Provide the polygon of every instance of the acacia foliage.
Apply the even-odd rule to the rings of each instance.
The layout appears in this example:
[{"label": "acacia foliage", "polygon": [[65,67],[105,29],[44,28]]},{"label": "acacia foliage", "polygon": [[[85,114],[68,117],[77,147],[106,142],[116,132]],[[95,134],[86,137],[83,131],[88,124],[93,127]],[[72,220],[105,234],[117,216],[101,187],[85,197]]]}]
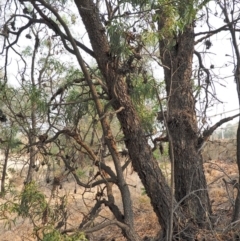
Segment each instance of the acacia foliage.
[{"label": "acacia foliage", "polygon": [[[94,231],[108,225],[109,221],[92,229],[88,225],[97,215],[103,205],[109,208],[115,217],[114,224],[122,229],[122,234],[129,240],[141,240],[134,229],[134,220],[131,196],[123,172],[130,162],[138,173],[150,198],[163,232],[170,240],[172,236],[184,239],[188,235],[194,237],[195,221],[206,222],[211,226],[211,222],[205,218],[212,213],[206,208],[200,218],[195,216],[199,211],[193,201],[191,209],[184,212],[179,208],[190,194],[181,192],[176,201],[174,195],[173,178],[171,190],[154,157],[148,144],[149,138],[154,142],[154,151],[159,140],[161,151],[162,141],[171,141],[171,124],[185,123],[189,116],[195,121],[189,129],[194,129],[194,141],[193,152],[197,160],[192,166],[188,160],[194,161],[191,154],[184,156],[188,165],[187,171],[196,167],[203,172],[200,151],[204,142],[215,129],[227,119],[207,129],[206,108],[217,100],[213,86],[214,78],[214,65],[205,68],[201,53],[194,51],[198,61],[191,77],[187,77],[188,94],[199,103],[200,114],[198,118],[200,125],[198,130],[194,108],[189,114],[171,113],[170,101],[172,84],[170,81],[183,65],[192,63],[181,63],[175,68],[174,58],[178,59],[178,48],[183,42],[187,32],[191,27],[191,37],[196,39],[194,44],[201,44],[204,52],[212,47],[211,36],[223,30],[228,31],[230,24],[237,24],[238,18],[233,12],[231,22],[213,30],[208,16],[214,14],[209,1],[112,1],[71,1],[35,1],[21,0],[3,3],[1,7],[7,9],[2,16],[2,52],[5,56],[1,89],[1,99],[5,106],[4,112],[19,129],[19,133],[25,140],[19,153],[26,155],[27,171],[25,191],[36,177],[40,167],[48,166],[44,178],[47,183],[51,183],[53,191],[61,186],[66,177],[71,176],[77,185],[85,188],[98,187],[93,207],[78,226],[69,230],[66,214],[43,224],[54,224],[64,235],[78,230],[87,232]],[[118,206],[112,194],[112,184],[120,189],[123,212]],[[163,82],[153,72],[154,68],[164,68],[167,92],[162,91]],[[207,32],[194,33],[193,28],[207,19]],[[86,164],[90,165],[91,175],[84,181],[80,167]],[[185,143],[184,137],[189,135],[189,131],[176,138],[175,151],[180,147],[179,143]],[[193,193],[203,187],[194,182],[188,185],[185,191],[191,186]],[[158,110],[162,112],[161,125],[153,122]],[[63,165],[65,170],[60,169],[56,175],[50,166]],[[168,134],[154,139],[154,134],[159,130]],[[121,163],[120,154],[129,155],[125,164]],[[106,162],[108,158],[115,164],[113,171]],[[49,207],[45,204],[42,214],[48,216]],[[127,147],[129,151],[117,149],[118,143]],[[200,194],[195,198],[200,205],[204,202]],[[183,101],[175,104],[183,103],[187,96],[178,96]],[[195,48],[185,43],[186,50]],[[165,65],[165,56],[169,56],[170,61]],[[58,227],[57,222],[63,222],[65,226]],[[234,6],[226,3],[225,10]],[[10,57],[14,55],[15,63],[10,62]],[[190,218],[194,219],[193,223],[187,223]],[[193,50],[188,57],[192,60]],[[172,73],[168,80],[167,71]],[[163,108],[167,110],[164,118]],[[191,71],[192,66],[186,70]],[[158,52],[160,45],[160,56]],[[171,116],[169,120],[169,109]]]}]

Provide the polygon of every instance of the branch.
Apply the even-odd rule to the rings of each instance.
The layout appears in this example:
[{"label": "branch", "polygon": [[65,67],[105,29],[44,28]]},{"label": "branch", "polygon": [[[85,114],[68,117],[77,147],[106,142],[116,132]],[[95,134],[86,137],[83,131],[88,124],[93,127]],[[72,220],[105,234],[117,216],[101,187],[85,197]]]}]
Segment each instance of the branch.
[{"label": "branch", "polygon": [[[71,53],[75,55],[75,54],[74,50],[69,48],[70,47],[66,44],[65,40],[68,40],[70,42],[69,38],[62,32],[58,26],[52,19],[47,17],[48,16],[43,15],[46,22],[45,22],[48,26],[50,28],[58,35],[60,36],[63,41],[63,43],[66,49]],[[81,43],[75,39],[74,40],[77,46],[81,48],[83,50],[90,55],[95,58],[95,55],[93,51],[85,46],[85,45]]]},{"label": "branch", "polygon": [[[50,18],[49,18],[44,14],[42,12],[38,7],[39,6],[35,5],[34,6],[40,15],[43,19],[38,19],[30,18],[29,16],[21,15],[14,15],[14,17],[24,17],[28,19],[29,21],[26,25],[20,28],[17,32],[9,31],[9,33],[16,35],[18,35],[17,36],[16,40],[10,45],[15,44],[18,39],[20,35],[21,32],[25,29],[31,26],[32,24],[39,23],[45,24],[56,33],[56,35],[60,36],[66,49],[71,53],[75,55],[75,53],[73,49],[69,48],[70,47],[66,44],[66,40],[70,41],[67,35],[63,33],[57,24]],[[74,40],[77,46],[81,48],[83,50],[90,55],[95,58],[95,55],[93,51],[80,42],[75,39]],[[48,9],[52,11],[52,9],[49,9],[48,7]]]},{"label": "branch", "polygon": [[[97,201],[93,207],[92,208],[89,214],[85,216],[79,226],[79,229],[83,229],[84,227],[88,226],[89,221],[91,223],[92,223],[97,214],[102,210],[100,210],[102,203],[103,205],[103,201],[101,200],[97,200]],[[61,233],[65,233],[66,230],[65,230]]]},{"label": "branch", "polygon": [[98,121],[102,120],[102,119],[107,117],[105,116],[113,116],[113,115],[118,113],[122,111],[123,109],[124,111],[124,107],[121,106],[118,110],[107,113],[106,113],[99,118]]},{"label": "branch", "polygon": [[232,24],[236,23],[240,18],[235,19],[234,21],[230,22],[223,26],[219,28],[212,31],[208,31],[196,33],[195,36],[206,34],[205,36],[195,41],[194,45],[195,43],[195,45],[203,41],[204,39],[209,38],[209,37],[222,31],[226,31],[229,30],[229,26]]},{"label": "branch", "polygon": [[164,137],[160,136],[155,138],[154,139],[153,141],[154,143],[159,142],[168,142],[169,140],[167,136],[162,136]]},{"label": "branch", "polygon": [[160,153],[163,154],[163,147],[162,142],[169,142],[169,140],[168,136],[160,136],[155,138],[152,140],[152,141],[154,145],[153,149],[152,147],[152,152],[154,152],[157,148],[157,142],[160,142],[159,147]]},{"label": "branch", "polygon": [[[57,139],[60,134],[67,134],[69,130],[61,130],[59,131],[51,138],[45,141],[44,144],[50,143]],[[24,149],[28,148],[32,146],[41,144],[42,146],[42,142],[40,141],[33,143],[31,145],[27,145],[22,149]]]},{"label": "branch", "polygon": [[231,120],[232,120],[237,117],[240,116],[240,112],[239,114],[222,119],[218,122],[208,129],[207,129],[203,132],[202,137],[201,135],[198,139],[198,151],[200,151],[202,149],[203,145],[209,138],[216,129],[223,124]]},{"label": "branch", "polygon": [[[76,132],[72,132],[68,129],[64,129],[59,131],[53,137],[49,139],[44,141],[44,144],[47,144],[52,142],[57,139],[60,134],[64,134],[69,136],[73,138],[76,142],[86,150],[89,156],[94,162],[98,160],[97,156],[94,153],[88,145],[81,140]],[[35,145],[42,145],[42,142],[40,141],[33,143],[31,145],[27,145],[23,148],[25,149]]]},{"label": "branch", "polygon": [[110,175],[111,178],[115,180],[114,183],[116,183],[117,178],[115,174],[110,167],[105,164],[105,163],[98,161],[96,161],[95,164],[97,166],[101,169],[103,170]]},{"label": "branch", "polygon": [[75,171],[75,168],[70,165],[65,159],[63,155],[61,155],[61,157],[67,169],[71,172],[75,179],[76,183],[80,186],[84,187],[85,188],[92,188],[101,184],[105,184],[109,182],[116,184],[117,184],[117,178],[115,174],[110,167],[101,162],[97,162],[96,166],[98,166],[108,174],[112,178],[106,178],[92,182],[99,174],[96,174],[92,179],[87,182],[89,183],[83,183],[79,178]]},{"label": "branch", "polygon": [[201,42],[207,38],[211,37],[211,36],[220,32],[224,30],[228,30],[227,25],[226,25],[222,26],[222,27],[212,31],[201,32],[194,35],[197,36],[202,34],[206,34],[206,35],[199,39],[194,42],[194,45],[196,45]]},{"label": "branch", "polygon": [[[129,227],[127,225],[116,220],[110,220],[101,224],[88,229],[87,229],[79,230],[81,231],[83,231],[85,233],[92,233],[102,229],[110,225],[116,225],[122,229],[127,230],[129,230]],[[74,228],[69,228],[71,229],[67,229],[63,231],[62,230],[62,234],[65,234],[71,232],[76,232],[80,229]]]},{"label": "branch", "polygon": [[[203,64],[202,59],[200,53],[195,50],[194,49],[194,54],[198,57],[200,69],[201,69],[205,72],[207,76],[205,81],[208,85],[210,82],[210,73],[209,69],[206,68]],[[198,74],[198,79],[199,77],[199,72]]]},{"label": "branch", "polygon": [[122,223],[124,220],[124,216],[117,205],[110,201],[108,201],[105,199],[102,200],[105,205],[105,206],[109,207],[110,210],[118,221]]}]

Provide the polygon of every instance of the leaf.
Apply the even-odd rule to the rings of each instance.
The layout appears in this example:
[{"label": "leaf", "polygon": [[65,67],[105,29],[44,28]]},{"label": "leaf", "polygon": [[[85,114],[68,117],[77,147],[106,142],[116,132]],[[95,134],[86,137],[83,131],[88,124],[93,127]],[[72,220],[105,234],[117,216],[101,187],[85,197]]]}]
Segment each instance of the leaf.
[{"label": "leaf", "polygon": [[22,52],[23,55],[26,56],[31,56],[33,51],[33,50],[31,46],[27,46]]}]

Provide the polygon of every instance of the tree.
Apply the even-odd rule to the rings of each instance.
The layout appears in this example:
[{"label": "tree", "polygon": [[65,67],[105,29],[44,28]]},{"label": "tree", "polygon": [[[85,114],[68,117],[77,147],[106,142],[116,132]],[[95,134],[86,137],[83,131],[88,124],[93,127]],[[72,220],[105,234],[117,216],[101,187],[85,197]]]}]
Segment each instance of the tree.
[{"label": "tree", "polygon": [[[112,124],[113,119],[117,119],[122,131],[124,142],[134,169],[138,174],[150,199],[162,229],[162,238],[168,240],[193,240],[198,228],[212,228],[211,217],[212,212],[203,167],[201,150],[204,143],[217,127],[239,115],[224,119],[209,128],[205,128],[205,121],[200,127],[196,112],[196,99],[207,99],[200,104],[204,109],[202,120],[206,117],[206,110],[209,104],[210,87],[213,85],[212,76],[209,69],[204,66],[201,54],[194,49],[195,45],[204,41],[205,50],[211,47],[210,37],[218,32],[231,30],[230,25],[237,23],[238,17],[234,18],[225,25],[219,28],[205,32],[195,33],[196,22],[211,12],[207,1],[121,1],[112,1],[74,0],[74,7],[68,1],[18,0],[16,4],[16,13],[6,17],[2,33],[3,39],[3,49],[6,55],[4,79],[3,84],[7,81],[8,59],[10,50],[16,51],[24,65],[19,68],[18,74],[24,76],[28,73],[25,57],[15,49],[20,37],[27,31],[26,38],[30,40],[33,33],[35,40],[32,51],[31,75],[29,79],[32,93],[44,91],[41,76],[49,71],[49,82],[52,86],[52,75],[57,68],[56,62],[48,57],[58,51],[51,46],[58,43],[57,47],[62,50],[64,48],[75,57],[81,70],[75,76],[69,67],[63,70],[73,75],[64,76],[62,71],[58,77],[70,79],[61,86],[52,88],[46,102],[49,110],[44,112],[45,118],[43,122],[49,127],[45,134],[52,132],[50,137],[36,139],[36,122],[37,108],[36,99],[31,99],[30,104],[31,119],[27,120],[33,130],[29,136],[27,147],[31,149],[37,147],[44,155],[58,156],[75,178],[78,184],[87,187],[105,183],[108,199],[103,198],[97,199],[94,207],[89,214],[89,219],[93,217],[102,204],[107,205],[114,215],[116,220],[114,224],[121,228],[124,236],[129,240],[141,240],[135,231],[131,195],[123,173],[128,163],[122,165]],[[163,121],[168,136],[153,139],[155,145],[159,142],[168,141],[172,169],[171,188],[168,184],[154,157],[147,137],[153,134],[151,128],[143,128],[144,116],[134,101],[139,85],[143,90],[148,88],[154,100],[158,102],[160,112],[159,119]],[[99,169],[102,180],[86,184],[82,183],[74,172],[74,167],[69,164],[68,152],[75,153],[68,145],[69,139],[77,145],[79,152],[85,152]],[[166,91],[165,104],[159,93],[158,82],[149,80],[149,73],[144,66],[151,60],[157,62],[158,66],[163,68]],[[89,138],[89,132],[80,127],[81,120],[93,117],[89,128],[93,126],[92,139],[94,139],[96,123],[100,123],[102,137],[98,138],[101,154],[97,156]],[[34,81],[34,64],[39,47],[43,45],[40,38],[45,40],[50,54],[42,59],[43,64],[38,74],[38,83]],[[80,16],[89,38],[91,49],[84,45],[75,34],[71,26],[76,22],[76,16]],[[111,190],[114,183],[120,190],[123,206],[123,214],[116,204]],[[115,166],[116,173],[104,162],[107,149]],[[94,59],[97,68],[89,66],[82,55],[83,51]],[[193,75],[192,63],[194,53],[199,60],[197,74]],[[46,150],[51,143],[57,150],[57,154]],[[69,15],[63,13],[66,7],[74,12]],[[141,108],[146,102],[146,96],[141,99]],[[85,230],[83,221],[78,228]],[[54,179],[56,185],[60,185],[59,179]],[[78,89],[74,88],[74,84],[81,84]],[[223,13],[227,8],[226,3],[222,8]],[[45,35],[43,35],[41,26],[44,26]],[[160,52],[156,55],[155,45]],[[64,118],[71,111],[70,118]],[[236,210],[240,206],[236,200]],[[74,231],[66,229],[64,233]],[[5,7],[11,6],[11,1]],[[22,25],[17,20],[22,19]],[[204,35],[199,40],[195,38]],[[32,182],[30,176],[27,182]],[[60,135],[64,136],[61,140]]]},{"label": "tree", "polygon": [[[238,31],[237,23],[233,23],[233,19],[235,21],[237,20],[235,16],[234,17],[234,13],[233,9],[235,8],[234,4],[236,3],[235,1],[231,4],[226,2],[226,1],[221,2],[223,3],[218,3],[221,9],[224,16],[224,21],[228,24],[229,28],[230,35],[232,39],[233,53],[232,53],[234,57],[234,76],[236,84],[239,103],[240,105],[240,90],[239,92],[240,81],[239,77],[240,71],[240,55],[238,47],[238,43],[235,30],[236,31]],[[235,209],[233,215],[233,222],[236,222],[240,217],[240,194],[239,189],[237,195],[235,202]],[[238,169],[240,172],[240,121],[238,122],[237,137],[237,159]],[[236,58],[236,62],[235,64],[235,60]]]},{"label": "tree", "polygon": [[1,180],[1,189],[0,194],[3,196],[6,190],[6,182],[7,174],[8,164],[10,153],[12,149],[20,144],[19,140],[16,137],[16,125],[15,127],[13,123],[10,123],[10,125],[3,128],[1,132],[1,150],[3,153],[4,158],[3,163],[1,167],[2,171]]}]

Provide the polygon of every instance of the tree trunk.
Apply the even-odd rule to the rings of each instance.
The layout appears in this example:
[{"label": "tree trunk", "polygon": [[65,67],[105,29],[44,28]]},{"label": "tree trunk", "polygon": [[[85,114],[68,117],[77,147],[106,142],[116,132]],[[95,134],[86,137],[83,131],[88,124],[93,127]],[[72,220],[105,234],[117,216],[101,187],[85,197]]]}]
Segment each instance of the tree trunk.
[{"label": "tree trunk", "polygon": [[29,145],[30,143],[31,147],[29,147],[29,163],[27,175],[25,182],[25,184],[27,184],[33,181],[34,171],[36,167],[36,163],[35,165],[36,159],[36,147],[31,144],[36,142],[36,137],[31,134],[33,133],[29,133],[28,139],[29,137]]},{"label": "tree trunk", "polygon": [[[235,73],[235,78],[237,90],[238,97],[239,103],[239,107],[240,105],[240,55],[234,29],[231,27],[230,26],[230,31],[233,39],[233,43],[234,49],[237,59],[237,61]],[[233,217],[232,221],[234,222],[239,220],[240,218],[240,188],[238,188],[237,195],[234,208]],[[237,159],[238,173],[240,173],[240,119],[238,123],[237,136]],[[240,174],[239,177],[238,183],[240,184]]]},{"label": "tree trunk", "polygon": [[[181,202],[181,205],[188,214],[197,222],[199,226],[205,226],[207,219],[207,215],[211,213],[211,209],[203,167],[203,162],[201,154],[198,151],[198,131],[197,120],[195,110],[195,101],[193,95],[193,83],[191,78],[192,74],[192,62],[194,47],[194,29],[190,24],[185,30],[174,39],[160,40],[160,58],[164,68],[165,80],[168,99],[168,108],[167,123],[170,135],[171,135],[174,157],[175,198],[179,202],[183,199],[185,200]],[[159,32],[162,28],[164,23],[159,20]]]},{"label": "tree trunk", "polygon": [[[115,110],[119,110],[120,106],[124,108],[117,115],[123,130],[125,138],[125,143],[130,155],[134,169],[138,174],[145,188],[147,193],[151,200],[152,205],[158,217],[161,226],[164,233],[165,233],[169,226],[171,191],[159,167],[157,162],[153,157],[151,149],[143,132],[139,118],[127,90],[127,86],[124,79],[124,76],[118,74],[118,62],[115,58],[111,56],[108,41],[102,25],[95,5],[92,0],[74,0],[77,6],[85,26],[99,67],[106,82],[108,88],[108,92],[112,105]],[[185,226],[185,219],[180,210],[176,210],[174,217],[174,225],[175,231],[179,230]]]},{"label": "tree trunk", "polygon": [[[1,182],[1,195],[4,196],[5,194],[5,186],[7,174],[7,169],[9,158],[11,144],[13,137],[12,129],[11,129],[10,130],[10,134],[8,138],[7,143],[4,150],[4,161],[2,173]],[[10,128],[12,128],[12,122],[10,127]]]},{"label": "tree trunk", "polygon": [[[231,31],[234,43],[234,47],[237,58],[237,63],[235,75],[235,79],[237,87],[237,91],[239,102],[239,107],[240,105],[240,54],[238,48],[238,46],[236,42],[236,38],[235,33],[233,34],[234,31],[233,30]],[[238,188],[237,196],[235,201],[235,205],[233,215],[233,219],[232,221],[234,222],[240,219],[240,188]],[[238,123],[237,136],[237,157],[238,173],[240,173],[240,119]],[[240,174],[239,177],[238,183],[240,184]]]},{"label": "tree trunk", "polygon": [[[2,173],[1,182],[1,195],[3,196],[5,193],[5,184],[7,173],[7,167],[9,156],[10,147],[10,143],[7,143],[6,150],[5,148],[4,155],[5,153],[4,157],[4,161]],[[11,139],[10,140],[11,142]]]},{"label": "tree trunk", "polygon": [[[36,167],[36,159],[37,149],[35,145],[31,145],[36,142],[36,137],[37,133],[36,128],[37,130],[37,115],[36,117],[37,106],[34,100],[31,99],[31,129],[29,130],[28,137],[30,146],[29,151],[30,158],[28,171],[25,183],[29,183],[33,181],[34,171],[34,170]],[[38,48],[34,48],[32,59],[31,68],[31,83],[32,91],[35,91],[36,85],[37,87],[34,75],[35,65],[35,60],[37,49]]]}]

